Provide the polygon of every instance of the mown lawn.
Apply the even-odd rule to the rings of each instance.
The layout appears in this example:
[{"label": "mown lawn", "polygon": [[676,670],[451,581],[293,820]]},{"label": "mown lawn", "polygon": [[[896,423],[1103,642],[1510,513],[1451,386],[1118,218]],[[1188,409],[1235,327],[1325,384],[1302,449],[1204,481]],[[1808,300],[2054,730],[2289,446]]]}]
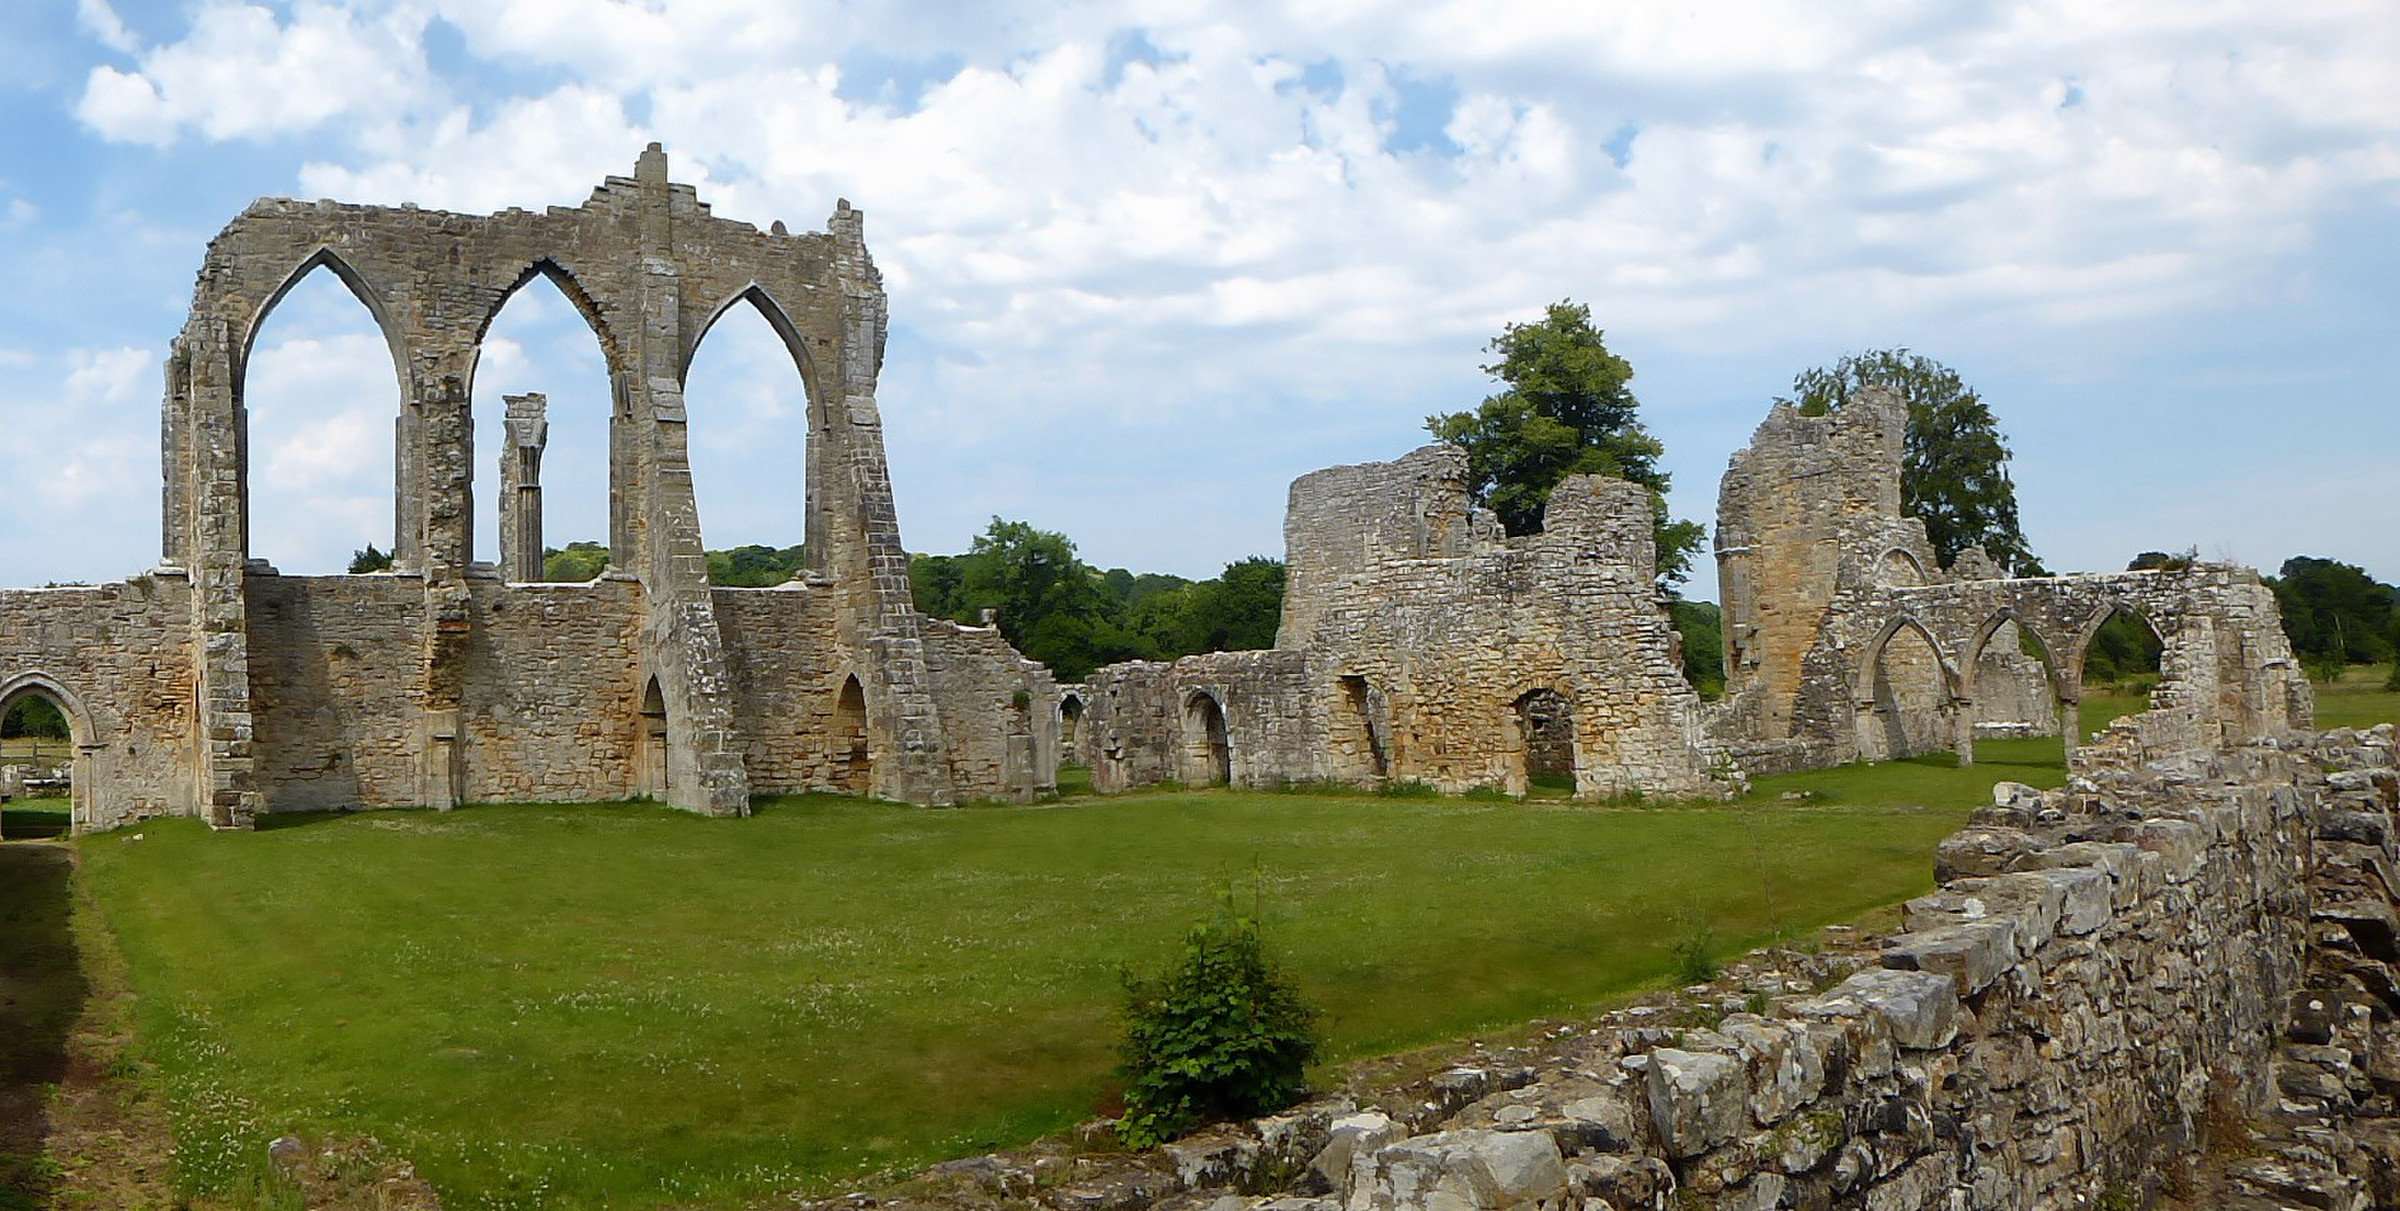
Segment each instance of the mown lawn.
[{"label": "mown lawn", "polygon": [[1943,757],[1769,779],[1735,805],[1626,807],[1205,792],[940,811],[822,798],[771,800],[747,821],[706,820],[646,805],[516,806],[302,818],[249,835],[214,835],[186,820],[84,839],[85,873],[123,947],[144,1005],[144,1037],[174,1105],[184,1182],[197,1191],[230,1191],[253,1179],[267,1141],[286,1132],[371,1135],[415,1161],[458,1211],[475,1207],[729,1205],[1027,1139],[1086,1117],[1106,1095],[1120,966],[1157,967],[1228,883],[1263,907],[1273,944],[1319,1006],[1336,1061],[1408,1047],[1580,1007],[1669,975],[1673,942],[1703,932],[1726,951],[1862,914],[1930,886],[1930,850],[2000,778],[2056,784],[2056,743],[1983,744],[1970,771]]}]

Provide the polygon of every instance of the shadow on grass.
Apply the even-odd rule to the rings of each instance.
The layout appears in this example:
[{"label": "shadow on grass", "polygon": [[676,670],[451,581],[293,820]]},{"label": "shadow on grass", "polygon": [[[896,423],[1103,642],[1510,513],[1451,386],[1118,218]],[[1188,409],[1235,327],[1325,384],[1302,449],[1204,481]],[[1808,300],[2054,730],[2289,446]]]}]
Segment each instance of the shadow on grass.
[{"label": "shadow on grass", "polygon": [[69,1034],[90,992],[71,931],[73,866],[70,851],[50,845],[0,845],[0,1118],[0,1211],[48,1207],[59,1175],[43,1154],[50,1131],[48,1092],[67,1076]]}]

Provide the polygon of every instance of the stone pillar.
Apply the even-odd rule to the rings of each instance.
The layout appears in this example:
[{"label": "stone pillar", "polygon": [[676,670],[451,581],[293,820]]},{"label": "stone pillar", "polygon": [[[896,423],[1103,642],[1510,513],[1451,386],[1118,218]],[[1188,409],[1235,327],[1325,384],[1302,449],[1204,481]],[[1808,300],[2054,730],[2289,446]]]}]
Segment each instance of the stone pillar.
[{"label": "stone pillar", "polygon": [[544,547],[541,476],[541,464],[547,441],[546,396],[539,393],[505,396],[505,443],[500,455],[499,543],[498,566],[504,581],[539,581],[544,569]]},{"label": "stone pillar", "polygon": [[[888,309],[879,274],[864,244],[862,215],[843,200],[828,222],[843,292],[844,330],[833,383],[839,394],[825,399],[812,391],[812,420],[823,410],[816,440],[824,448],[810,459],[812,478],[822,471],[823,490],[812,481],[809,542],[825,546],[832,562],[837,543],[864,542],[829,564],[841,576],[864,576],[847,600],[858,613],[847,624],[856,627],[875,682],[867,687],[871,742],[891,757],[874,762],[874,796],[940,806],[957,801],[938,710],[932,694],[883,445],[875,389],[884,350]],[[843,513],[857,520],[856,539],[815,522],[819,513]]]},{"label": "stone pillar", "polygon": [[179,424],[170,424],[168,456],[181,462],[168,475],[184,482],[178,496],[187,514],[173,525],[183,533],[183,560],[190,577],[191,619],[197,675],[193,747],[195,813],[215,828],[250,829],[262,804],[256,783],[247,645],[246,579],[247,537],[246,427],[234,365],[234,333],[223,319],[196,315],[175,343],[170,381],[184,390]]},{"label": "stone pillar", "polygon": [[1952,699],[1949,706],[1952,717],[1956,756],[1959,767],[1968,768],[1974,764],[1974,743],[1977,712],[1971,699],[1961,697]]},{"label": "stone pillar", "polygon": [[682,285],[674,257],[674,197],[662,148],[653,142],[637,162],[642,260],[639,325],[633,335],[633,372],[628,378],[630,424],[637,430],[628,436],[634,494],[625,504],[648,608],[641,636],[645,662],[659,681],[669,726],[666,799],[675,806],[716,815],[747,815],[749,791],[745,761],[734,730],[732,688],[710,588],[690,470],[682,383]]}]

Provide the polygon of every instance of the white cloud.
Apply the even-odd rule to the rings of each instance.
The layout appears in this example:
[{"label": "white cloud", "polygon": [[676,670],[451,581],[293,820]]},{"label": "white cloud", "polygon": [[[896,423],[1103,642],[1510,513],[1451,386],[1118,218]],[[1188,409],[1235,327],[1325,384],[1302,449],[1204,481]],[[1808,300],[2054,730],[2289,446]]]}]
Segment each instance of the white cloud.
[{"label": "white cloud", "polygon": [[[1772,357],[1938,334],[1999,347],[2074,349],[2094,325],[2160,324],[2295,283],[2333,210],[2400,197],[2400,33],[2385,0],[2028,1],[1960,9],[1868,0],[1833,18],[1802,0],[1559,6],[1309,0],[1270,8],[1219,0],[1051,8],[721,0],[380,0],[340,8],[303,0],[288,14],[208,0],[182,40],[140,52],[103,0],[82,0],[85,26],[138,61],[93,69],[81,112],[110,138],[157,143],[315,132],[298,179],[305,195],[466,209],[574,203],[656,137],[721,215],[812,228],[842,195],[865,207],[900,333],[884,384],[896,468],[946,469],[961,505],[902,498],[918,545],[953,544],[1009,491],[1039,502],[1042,477],[1013,485],[1003,461],[1039,457],[1065,416],[1092,457],[1139,457],[1169,431],[1228,497],[1280,499],[1280,479],[1333,457],[1362,457],[1360,434],[1405,446],[1425,411],[1473,402],[1479,346],[1501,323],[1568,294],[1591,302],[1610,333],[1694,358]],[[431,80],[420,40],[436,17],[462,35],[475,80]],[[761,366],[727,392],[746,399],[775,371]],[[888,95],[873,71],[922,74]],[[1162,524],[1094,515],[1093,527]]]},{"label": "white cloud", "polygon": [[[132,73],[104,64],[91,71],[77,116],[107,138],[158,145],[171,144],[188,129],[208,139],[260,138],[304,132],[344,118],[406,111],[431,97],[420,42],[424,17],[403,5],[368,14],[314,0],[293,4],[288,24],[267,8],[224,0],[212,0],[196,11],[185,39],[141,52]],[[119,22],[113,35],[126,34]]]},{"label": "white cloud", "polygon": [[77,24],[91,34],[106,47],[122,54],[137,54],[142,47],[107,0],[77,0]]}]

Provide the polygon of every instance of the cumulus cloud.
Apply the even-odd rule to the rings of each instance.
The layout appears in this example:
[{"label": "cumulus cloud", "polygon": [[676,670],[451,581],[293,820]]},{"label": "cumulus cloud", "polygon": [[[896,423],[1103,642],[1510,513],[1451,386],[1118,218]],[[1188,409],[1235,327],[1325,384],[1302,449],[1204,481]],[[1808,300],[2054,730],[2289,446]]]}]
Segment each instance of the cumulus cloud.
[{"label": "cumulus cloud", "polygon": [[[2050,348],[2094,325],[2162,321],[2290,279],[2332,209],[2400,194],[2400,31],[2383,0],[2205,0],[2174,6],[2044,0],[1967,7],[1866,0],[1834,19],[1802,0],[1712,0],[1686,5],[1124,3],[1022,14],[1000,6],[710,0],[406,0],[268,9],[207,0],[180,39],[92,71],[80,112],[96,131],[135,142],[318,135],[299,174],[304,193],[472,210],[574,201],[657,137],[721,215],[813,228],[839,195],[865,206],[899,330],[885,380],[896,472],[967,468],[990,494],[952,508],[901,495],[920,542],[957,544],[985,512],[1038,508],[1057,484],[996,468],[1068,433],[1092,460],[1146,458],[1159,430],[1182,433],[1186,457],[1225,466],[1226,495],[1280,501],[1280,480],[1327,459],[1395,453],[1427,410],[1472,402],[1482,339],[1549,299],[1590,300],[1608,328],[1693,358],[1745,358],[1948,331],[1994,345]],[[422,42],[432,21],[456,30],[480,87],[434,78]],[[1138,547],[1184,519],[1089,518],[1099,543]],[[84,25],[112,47],[135,49],[104,0],[82,0]],[[1208,550],[1184,571],[1247,552],[1245,541]]]},{"label": "cumulus cloud", "polygon": [[[92,69],[77,112],[80,119],[108,138],[157,145],[171,144],[188,130],[211,140],[271,137],[309,131],[340,119],[405,111],[427,99],[431,91],[422,52],[423,15],[405,4],[372,13],[310,0],[293,5],[288,21],[266,6],[211,0],[197,9],[184,39],[140,52],[134,71],[103,64]],[[84,0],[81,16],[103,40],[122,50],[135,46],[129,32],[102,0]]]}]

